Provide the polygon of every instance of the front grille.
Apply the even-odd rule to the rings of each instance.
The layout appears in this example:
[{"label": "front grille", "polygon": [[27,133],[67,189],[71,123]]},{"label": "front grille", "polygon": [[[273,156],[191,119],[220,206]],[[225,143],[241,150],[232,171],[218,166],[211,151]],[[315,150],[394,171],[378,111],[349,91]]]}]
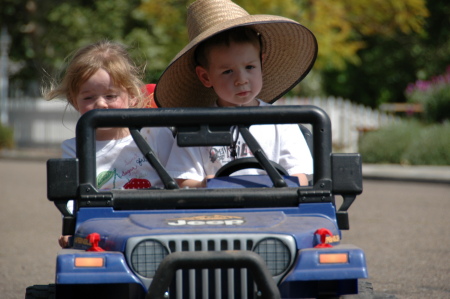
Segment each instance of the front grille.
[{"label": "front grille", "polygon": [[[249,250],[260,254],[265,261],[276,282],[280,280],[288,270],[294,259],[294,255],[296,251],[294,239],[290,236],[266,234],[244,234],[234,235],[224,234],[202,235],[196,234],[194,235],[178,235],[131,238],[127,244],[127,257],[131,267],[141,278],[144,284],[148,287],[154,274],[155,261],[163,257],[165,250],[169,253],[184,251],[212,251],[235,250]],[[179,299],[195,299],[256,298],[257,290],[250,272],[245,269],[234,269],[202,269],[178,270],[168,292],[168,298]],[[138,251],[136,250],[145,243],[150,248],[145,255],[141,255],[138,260],[134,254],[136,252],[142,252],[142,248]],[[139,260],[141,266],[145,271],[140,270],[132,261]],[[162,249],[156,244],[161,244]],[[157,252],[156,258],[153,252]],[[149,260],[145,261],[147,255]]]}]

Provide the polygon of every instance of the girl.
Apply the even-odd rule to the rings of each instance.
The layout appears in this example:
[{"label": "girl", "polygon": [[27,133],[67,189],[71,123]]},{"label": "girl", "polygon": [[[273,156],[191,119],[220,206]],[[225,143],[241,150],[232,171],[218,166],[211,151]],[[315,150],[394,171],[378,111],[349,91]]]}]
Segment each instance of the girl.
[{"label": "girl", "polygon": [[[146,99],[143,90],[144,84],[140,79],[141,71],[131,60],[125,46],[115,42],[107,41],[100,41],[77,50],[70,60],[60,83],[51,88],[44,95],[47,100],[58,98],[66,98],[69,104],[75,108],[81,115],[93,109],[113,109],[142,108]],[[145,159],[135,144],[127,128],[99,128],[96,133],[97,183],[97,187],[101,189],[124,188],[144,188],[161,186],[161,182],[158,176],[147,162],[141,163]],[[142,132],[147,141],[156,153],[163,153],[159,157],[163,166],[168,159],[167,150],[158,151],[159,146],[171,147],[173,139],[171,132],[167,129],[153,129],[145,128]],[[62,145],[63,158],[76,158],[76,148],[75,137],[64,141]],[[138,187],[133,183],[137,178],[142,185]]]},{"label": "girl", "polygon": [[[101,41],[82,48],[75,52],[68,64],[61,81],[43,93],[47,100],[58,98],[66,98],[69,105],[73,106],[81,115],[93,109],[115,109],[142,108],[145,103],[144,83],[140,79],[141,71],[131,60],[125,47],[119,43],[108,41]],[[137,147],[130,133],[128,128],[115,128],[97,128],[96,137],[97,187],[101,189],[123,188],[128,189],[137,189],[153,187],[163,187],[160,178]],[[169,129],[144,128],[141,133],[157,155],[163,165],[167,162],[168,154],[173,142],[172,134]],[[76,158],[76,139],[72,138],[64,141],[62,145],[63,158]],[[67,236],[60,237],[60,246],[67,247]]]}]

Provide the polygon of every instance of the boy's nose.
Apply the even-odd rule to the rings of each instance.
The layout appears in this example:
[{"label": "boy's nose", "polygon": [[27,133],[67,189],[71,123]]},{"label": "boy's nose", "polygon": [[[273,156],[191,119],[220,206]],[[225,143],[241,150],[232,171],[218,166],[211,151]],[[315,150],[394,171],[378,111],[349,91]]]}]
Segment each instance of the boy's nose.
[{"label": "boy's nose", "polygon": [[247,78],[243,72],[239,72],[236,77],[235,85],[239,85],[246,84],[248,82]]}]

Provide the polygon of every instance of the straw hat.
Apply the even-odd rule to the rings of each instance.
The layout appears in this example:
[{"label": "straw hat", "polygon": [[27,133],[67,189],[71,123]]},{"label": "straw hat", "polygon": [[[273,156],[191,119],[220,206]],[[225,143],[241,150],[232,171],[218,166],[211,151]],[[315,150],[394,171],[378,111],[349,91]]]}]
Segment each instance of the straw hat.
[{"label": "straw hat", "polygon": [[261,35],[262,51],[266,55],[263,64],[263,87],[258,97],[267,103],[273,103],[303,79],[311,69],[317,56],[317,42],[312,32],[297,22],[283,17],[268,15],[250,15],[241,7],[229,0],[197,0],[188,7],[187,14],[187,24],[190,43],[180,51],[171,62],[158,81],[155,92],[155,100],[159,107],[205,107],[212,106],[218,97],[211,88],[205,88],[196,75],[194,53],[198,44],[218,33],[238,26],[249,26]]}]

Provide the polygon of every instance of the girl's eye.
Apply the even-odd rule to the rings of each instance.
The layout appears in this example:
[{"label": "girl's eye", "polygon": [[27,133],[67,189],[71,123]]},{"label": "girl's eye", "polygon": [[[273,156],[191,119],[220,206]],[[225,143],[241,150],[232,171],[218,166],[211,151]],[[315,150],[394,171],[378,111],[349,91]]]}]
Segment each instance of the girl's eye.
[{"label": "girl's eye", "polygon": [[86,97],[82,99],[85,100],[88,101],[86,100],[90,100],[93,98],[89,96],[90,97]]},{"label": "girl's eye", "polygon": [[116,99],[118,96],[114,94],[109,95],[105,96],[108,98],[106,99]]},{"label": "girl's eye", "polygon": [[227,70],[222,73],[223,74],[228,74],[232,73],[232,70]]},{"label": "girl's eye", "polygon": [[252,65],[248,65],[247,67],[246,65],[246,69],[250,70],[255,68],[256,67]]}]

